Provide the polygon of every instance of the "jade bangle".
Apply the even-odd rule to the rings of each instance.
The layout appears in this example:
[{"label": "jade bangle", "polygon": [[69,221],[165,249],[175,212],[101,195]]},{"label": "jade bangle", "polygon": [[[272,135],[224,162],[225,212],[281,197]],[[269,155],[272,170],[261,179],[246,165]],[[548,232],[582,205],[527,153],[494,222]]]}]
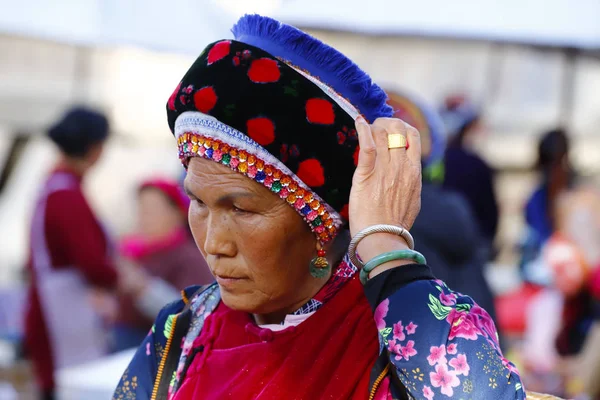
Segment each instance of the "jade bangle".
[{"label": "jade bangle", "polygon": [[366,264],[360,271],[360,278],[362,283],[364,284],[367,282],[369,273],[374,269],[379,266],[385,263],[396,260],[412,260],[419,264],[426,264],[426,260],[424,256],[420,253],[414,250],[398,250],[387,252],[375,257],[368,262]]}]

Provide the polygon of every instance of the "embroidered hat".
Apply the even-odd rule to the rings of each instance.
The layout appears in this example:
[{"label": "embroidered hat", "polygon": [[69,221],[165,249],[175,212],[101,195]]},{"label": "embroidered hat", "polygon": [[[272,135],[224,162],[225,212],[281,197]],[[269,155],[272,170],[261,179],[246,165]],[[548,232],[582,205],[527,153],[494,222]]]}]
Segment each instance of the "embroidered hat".
[{"label": "embroidered hat", "polygon": [[347,218],[348,204],[353,175],[358,159],[358,138],[354,126],[355,117],[362,115],[369,121],[392,115],[392,109],[386,103],[386,95],[369,77],[344,55],[298,29],[266,17],[249,15],[241,18],[233,28],[235,40],[223,40],[209,45],[192,65],[169,99],[167,106],[169,125],[177,139],[180,157],[185,167],[191,157],[202,157],[222,164],[263,185],[292,206],[304,218],[323,245],[333,239]]}]

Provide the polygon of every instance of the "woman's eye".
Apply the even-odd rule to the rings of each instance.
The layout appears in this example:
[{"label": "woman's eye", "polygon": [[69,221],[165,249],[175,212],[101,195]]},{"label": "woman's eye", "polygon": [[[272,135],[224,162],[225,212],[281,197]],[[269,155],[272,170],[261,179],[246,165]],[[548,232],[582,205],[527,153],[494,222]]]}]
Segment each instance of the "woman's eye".
[{"label": "woman's eye", "polygon": [[236,206],[233,206],[233,211],[236,213],[248,213],[250,212],[246,210]]},{"label": "woman's eye", "polygon": [[205,206],[206,208],[205,202],[204,204],[201,200],[197,199],[194,199],[193,201],[196,205],[196,206],[204,208]]}]

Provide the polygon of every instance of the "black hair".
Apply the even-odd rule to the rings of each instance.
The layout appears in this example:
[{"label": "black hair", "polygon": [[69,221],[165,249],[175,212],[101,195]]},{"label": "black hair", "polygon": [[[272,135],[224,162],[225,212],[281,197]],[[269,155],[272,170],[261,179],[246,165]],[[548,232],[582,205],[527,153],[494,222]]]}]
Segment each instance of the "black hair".
[{"label": "black hair", "polygon": [[49,137],[58,147],[62,152],[69,156],[76,157],[82,157],[86,155],[91,147],[106,140],[109,135],[109,123],[105,115],[94,110],[82,106],[78,106],[68,110],[61,119],[49,129],[47,133]]},{"label": "black hair", "polygon": [[560,161],[568,154],[569,148],[569,141],[566,133],[563,128],[556,128],[545,133],[541,138],[538,144],[538,168],[543,170]]}]

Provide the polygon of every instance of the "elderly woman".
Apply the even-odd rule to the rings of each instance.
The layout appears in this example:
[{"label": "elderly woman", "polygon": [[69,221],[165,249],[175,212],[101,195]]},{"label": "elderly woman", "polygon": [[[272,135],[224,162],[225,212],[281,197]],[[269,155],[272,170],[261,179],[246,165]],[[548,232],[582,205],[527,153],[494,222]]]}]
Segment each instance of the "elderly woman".
[{"label": "elderly woman", "polygon": [[246,15],[233,29],[235,39],[210,44],[188,71],[167,103],[168,122],[177,139],[180,157],[189,170],[184,185],[192,201],[189,219],[194,238],[218,283],[185,290],[182,300],[165,307],[123,376],[113,398],[118,399],[344,399],[441,398],[522,399],[526,397],[516,368],[502,356],[497,341],[495,328],[487,313],[467,297],[454,292],[431,274],[408,232],[419,210],[421,179],[421,151],[418,131],[392,116],[383,91],[360,69],[340,53],[296,29],[267,18]]}]

